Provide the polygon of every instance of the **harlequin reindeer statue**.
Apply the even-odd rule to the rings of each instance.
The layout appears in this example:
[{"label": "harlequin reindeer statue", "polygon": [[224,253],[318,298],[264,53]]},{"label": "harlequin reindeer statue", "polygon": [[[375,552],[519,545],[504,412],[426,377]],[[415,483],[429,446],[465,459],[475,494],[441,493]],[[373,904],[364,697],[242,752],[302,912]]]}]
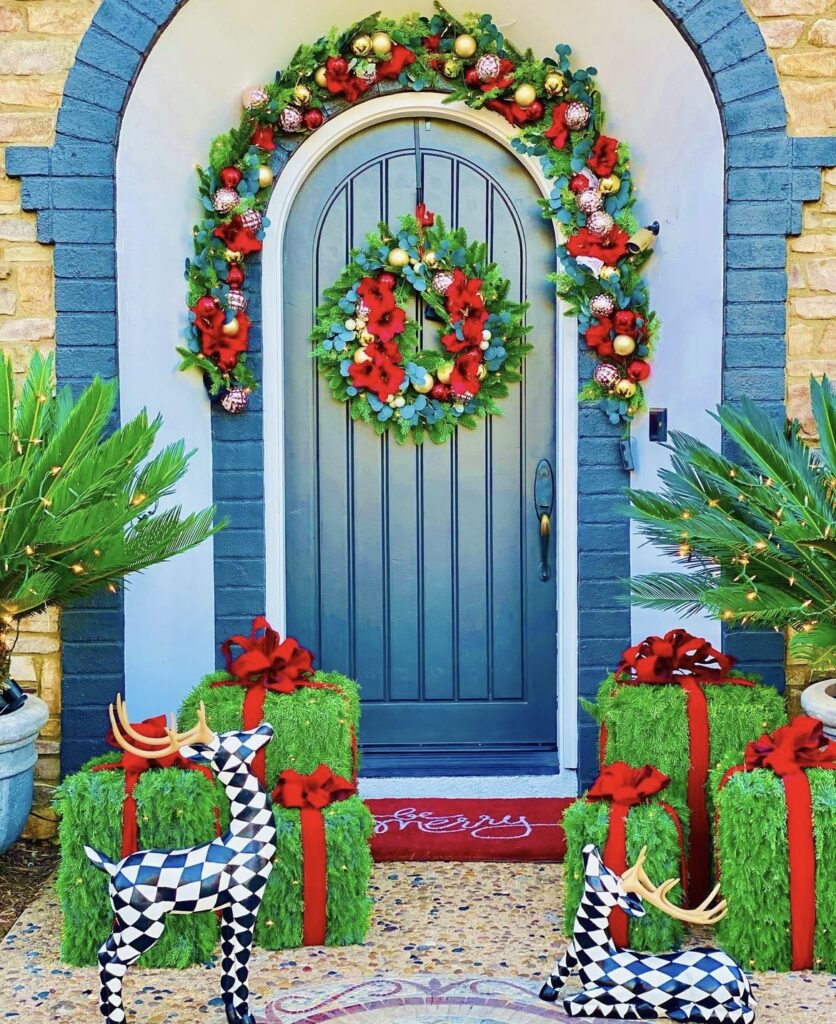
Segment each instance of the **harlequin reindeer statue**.
[{"label": "harlequin reindeer statue", "polygon": [[747,1024],[754,1020],[753,1001],[749,980],[735,960],[716,948],[703,947],[662,954],[643,954],[616,947],[609,933],[609,914],[617,906],[636,919],[645,915],[644,904],[649,904],[678,919],[693,924],[714,924],[726,914],[725,900],[711,906],[719,886],[696,908],[688,911],[670,903],[666,897],[679,879],[670,879],[654,887],[643,868],[646,848],[621,877],[606,867],[596,847],[588,845],[583,848],[585,887],[575,921],[572,940],[550,979],[541,989],[540,998],[554,1002],[572,972],[576,969],[583,989],[563,996],[563,1007],[570,1016],[610,1018],[620,1020],[649,1019],[666,1016],[677,1021],[721,1022]]},{"label": "harlequin reindeer statue", "polygon": [[[207,726],[204,707],[200,706],[197,727],[178,734],[173,719],[166,738],[150,739],[132,729],[124,703],[117,697],[116,713],[109,707],[113,734],[123,749],[147,758],[161,757],[179,750],[184,757],[213,765],[231,803],[230,829],[221,837],[190,848],[171,851],[149,850],[136,852],[115,863],[87,846],[84,850],[93,864],[110,875],[109,894],[115,917],[114,930],[99,950],[101,989],[100,1010],[108,1024],[123,1024],[125,1017],[122,998],[122,984],[126,969],[161,937],[167,914],[185,914],[217,909],[221,910],[222,992],[228,1024],[256,1024],[248,1006],[248,966],[256,918],[276,853],[276,830],[269,796],[251,770],[254,757],[272,738],[272,728],[267,723],[246,731],[216,734]],[[138,750],[127,737],[142,743],[147,749]],[[148,744],[157,747],[149,753]]]}]

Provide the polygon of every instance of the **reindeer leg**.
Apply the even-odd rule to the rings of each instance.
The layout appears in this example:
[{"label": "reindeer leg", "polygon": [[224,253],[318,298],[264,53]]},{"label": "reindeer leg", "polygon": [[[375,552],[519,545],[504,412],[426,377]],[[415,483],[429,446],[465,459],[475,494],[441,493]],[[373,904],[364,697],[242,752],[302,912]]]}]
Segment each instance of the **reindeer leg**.
[{"label": "reindeer leg", "polygon": [[557,999],[559,991],[563,988],[572,972],[577,967],[579,962],[574,950],[574,942],[571,942],[556,966],[555,971],[541,989],[538,997],[544,1001],[553,1002]]},{"label": "reindeer leg", "polygon": [[222,960],[222,996],[226,1010],[228,1024],[256,1024],[255,1019],[249,1010],[248,968],[256,917],[254,913],[240,905],[227,905],[222,912],[221,940]]},{"label": "reindeer leg", "polygon": [[123,979],[128,967],[134,963],[146,949],[150,949],[163,933],[164,927],[164,919],[150,920],[142,918],[143,930],[138,932],[137,926],[129,926],[120,921],[117,927],[100,948],[98,955],[101,985],[100,994],[100,1010],[107,1024],[124,1024],[125,1016],[122,995]]},{"label": "reindeer leg", "polygon": [[656,1019],[660,1014],[659,1009],[638,998],[625,1002],[615,1000],[610,991],[600,986],[591,985],[577,992],[563,998],[564,1009],[568,1016],[602,1018],[624,1020],[639,1020]]}]

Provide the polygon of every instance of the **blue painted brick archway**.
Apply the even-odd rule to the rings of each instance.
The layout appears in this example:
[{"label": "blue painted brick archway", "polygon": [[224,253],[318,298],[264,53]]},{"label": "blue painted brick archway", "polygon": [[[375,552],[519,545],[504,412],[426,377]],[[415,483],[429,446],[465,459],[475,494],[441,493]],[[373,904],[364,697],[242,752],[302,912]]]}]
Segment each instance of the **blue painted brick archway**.
[{"label": "blue painted brick archway", "polygon": [[[723,396],[731,402],[744,393],[783,417],[787,278],[785,236],[801,232],[802,202],[820,198],[821,168],[836,165],[836,138],[792,138],[787,135],[785,105],[759,28],[752,22],[740,0],[656,0],[691,46],[713,88],[726,137],[726,190]],[[159,34],[186,0],[103,0],[81,44],[67,81],[53,148],[10,148],[6,160],[7,173],[22,178],[22,208],[38,212],[38,240],[55,246],[58,372],[60,381],[79,387],[96,374],[117,374],[115,159],[122,116],[131,88]],[[626,519],[599,525],[602,500],[619,498],[628,479],[620,468],[615,441],[618,429],[605,427],[597,409],[580,410],[579,691],[589,697],[630,638],[629,610],[613,607],[611,579],[629,575],[629,530]],[[100,748],[104,724],[103,707],[124,684],[122,600],[107,598],[66,612],[63,618],[64,664],[62,769],[71,771]],[[234,525],[215,540],[217,638],[241,629],[264,605],[264,517],[242,518],[237,507]],[[260,477],[262,428],[259,395],[247,417],[213,416],[214,497],[222,510],[230,504],[232,474],[258,498],[264,496]],[[724,646],[775,685],[783,686],[783,640],[776,633],[728,633]],[[595,771],[595,724],[585,715],[580,726],[581,776],[587,780]],[[258,322],[252,337],[257,373],[262,333]],[[251,315],[260,322],[260,296],[252,294]],[[241,464],[242,451],[252,463]]]}]

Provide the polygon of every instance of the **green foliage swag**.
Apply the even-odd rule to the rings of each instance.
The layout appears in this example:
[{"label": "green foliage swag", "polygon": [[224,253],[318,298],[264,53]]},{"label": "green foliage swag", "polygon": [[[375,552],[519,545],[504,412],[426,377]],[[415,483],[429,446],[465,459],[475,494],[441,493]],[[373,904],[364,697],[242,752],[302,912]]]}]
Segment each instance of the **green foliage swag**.
[{"label": "green foliage swag", "polygon": [[795,630],[789,646],[793,659],[824,671],[836,668],[836,399],[827,376],[820,381],[811,380],[811,399],[821,446],[817,451],[803,442],[797,421],[784,428],[748,398],[737,408],[721,406],[715,417],[743,455],[740,459],[725,458],[694,437],[673,432],[671,469],[661,471],[662,494],[638,490],[630,491],[631,512],[643,535],[694,570],[689,573],[659,573],[635,577],[630,582],[630,600],[641,606],[692,614],[702,609],[732,625]]},{"label": "green foliage swag", "polygon": [[[603,801],[587,802],[581,798],[566,809],[562,822],[567,841],[567,852],[564,864],[565,896],[564,933],[571,936],[584,885],[582,850],[587,843],[594,843],[602,853],[608,836],[610,803]],[[627,824],[627,864],[634,863],[643,846],[648,848],[645,867],[650,878],[658,885],[664,879],[682,876],[678,833],[672,818],[655,799],[630,809]],[[658,909],[647,905],[645,917],[639,919],[629,918],[628,931],[631,948],[660,953],[680,946],[684,933],[683,924]],[[675,806],[667,798],[667,789],[661,796],[675,808],[683,827],[684,839],[687,844],[687,804]],[[682,906],[682,888],[678,885],[669,896],[672,903]]]},{"label": "green foliage swag", "polygon": [[[728,901],[729,913],[717,926],[717,938],[722,947],[743,964],[746,969],[788,971],[791,967],[791,947],[786,805],[782,780],[768,769],[735,773],[718,795],[719,822],[717,844],[723,895]],[[811,768],[805,772],[812,794],[814,836],[816,851],[816,875],[807,882],[816,888],[816,924],[814,942],[814,969],[836,973],[836,887],[834,883],[833,860],[836,843],[836,771]],[[722,769],[713,772],[714,789],[720,783]],[[739,762],[739,758],[725,763],[724,767]]]},{"label": "green foliage swag", "polygon": [[[421,228],[414,216],[403,216],[397,233],[381,222],[376,233],[367,235],[365,248],[352,250],[349,261],[334,284],[324,290],[324,300],[316,311],[316,325],[311,335],[315,355],[337,401],[348,402],[352,419],[370,423],[379,435],[391,428],[399,444],[411,437],[419,445],[426,437],[438,445],[448,441],[458,425],[474,430],[480,418],[502,413],[498,401],[507,396],[510,384],[522,380],[521,362],[531,347],[524,339],[530,328],[524,325],[525,305],[508,300],[509,283],[495,263],[488,261],[485,243],[469,242],[464,229],[448,230],[440,217],[432,227]],[[397,365],[405,367],[406,377],[398,394],[403,404],[395,408],[377,398],[371,391],[355,387],[349,374],[354,354],[363,347],[355,332],[344,327],[347,318],[354,318],[358,283],[383,271],[396,276],[395,294],[397,305],[408,312],[418,297],[433,310],[442,336],[455,331],[443,297],[432,288],[433,275],[459,269],[469,280],[480,279],[479,291],[489,316],[486,325],[491,333],[490,347],[484,353],[485,379],[476,385],[479,393],[469,400],[456,401],[455,396],[443,401],[414,389],[443,368],[452,369],[454,356],[446,350],[421,348],[421,329],[415,318],[407,315],[405,329],[394,338],[402,358]],[[386,260],[393,246],[401,248],[416,262],[403,268],[391,267]],[[434,253],[431,265],[421,256],[425,253]]]}]

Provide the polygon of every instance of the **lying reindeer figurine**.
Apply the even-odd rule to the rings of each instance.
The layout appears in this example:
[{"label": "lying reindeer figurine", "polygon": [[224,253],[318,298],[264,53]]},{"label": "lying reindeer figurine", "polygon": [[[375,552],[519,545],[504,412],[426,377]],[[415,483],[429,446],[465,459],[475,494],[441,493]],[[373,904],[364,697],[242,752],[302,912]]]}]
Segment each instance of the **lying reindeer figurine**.
[{"label": "lying reindeer figurine", "polygon": [[[167,739],[145,737],[131,728],[124,703],[117,697],[116,716],[112,704],[109,711],[114,736],[121,747],[144,758],[162,757],[177,751],[189,759],[212,764],[231,802],[230,828],[223,836],[193,847],[174,851],[142,850],[115,863],[88,846],[84,850],[94,865],[110,875],[109,894],[115,917],[114,930],[99,950],[101,989],[100,1010],[108,1024],[125,1024],[121,982],[128,968],[162,936],[167,913],[182,914],[221,909],[222,993],[228,1024],[256,1024],[248,1005],[248,966],[255,924],[276,851],[276,829],[269,796],[252,771],[253,758],[272,739],[272,727],[266,723],[247,731],[216,734],[207,726],[204,707],[200,705],[197,727],[179,734],[171,721]],[[145,745],[146,749],[135,748],[125,735]]]},{"label": "lying reindeer figurine", "polygon": [[616,947],[609,933],[609,914],[616,905],[635,919],[645,915],[644,902],[678,919],[693,924],[714,924],[727,913],[724,900],[711,907],[719,886],[696,909],[687,910],[671,904],[666,896],[679,880],[671,878],[654,888],[643,868],[647,848],[643,848],[635,864],[620,877],[605,866],[597,848],[590,844],[583,848],[585,887],[575,921],[572,940],[550,979],[541,989],[540,998],[553,1003],[572,972],[577,969],[583,989],[563,996],[563,1007],[570,1016],[610,1018],[620,1020],[651,1019],[665,1016],[678,1021],[721,1022],[728,1024],[750,1024],[754,1019],[752,988],[743,970],[731,957],[716,948],[702,947],[661,954],[644,954]]}]

